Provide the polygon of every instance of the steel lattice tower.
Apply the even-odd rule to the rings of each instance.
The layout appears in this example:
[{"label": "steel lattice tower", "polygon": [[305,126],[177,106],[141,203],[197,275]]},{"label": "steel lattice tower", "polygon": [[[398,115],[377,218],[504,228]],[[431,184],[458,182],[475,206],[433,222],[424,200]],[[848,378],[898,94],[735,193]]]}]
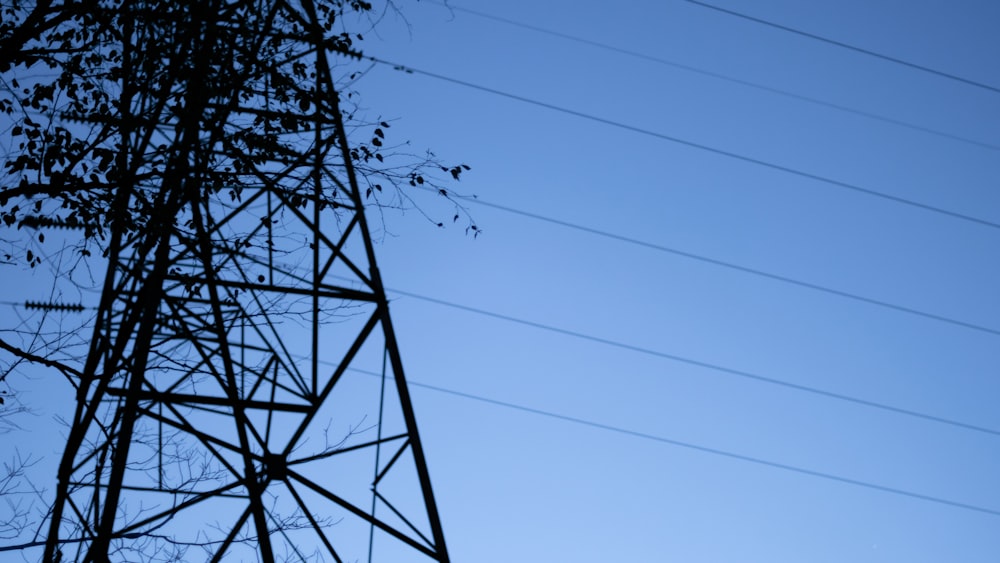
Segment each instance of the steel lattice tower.
[{"label": "steel lattice tower", "polygon": [[145,217],[140,229],[111,224],[107,250],[109,264],[93,336],[82,372],[47,535],[44,561],[174,560],[359,560],[386,557],[393,561],[449,561],[363,205],[366,178],[357,174],[331,65],[345,53],[344,37],[328,36],[329,6],[271,0],[225,2],[212,0],[188,3],[125,2],[120,18],[123,41],[117,178],[112,192],[116,209]]}]

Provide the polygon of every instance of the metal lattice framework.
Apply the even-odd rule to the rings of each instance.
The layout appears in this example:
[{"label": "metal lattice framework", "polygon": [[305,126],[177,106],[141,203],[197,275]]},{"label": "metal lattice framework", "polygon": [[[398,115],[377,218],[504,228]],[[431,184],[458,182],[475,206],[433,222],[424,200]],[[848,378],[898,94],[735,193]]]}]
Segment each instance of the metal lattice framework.
[{"label": "metal lattice framework", "polygon": [[114,206],[146,214],[144,229],[112,228],[108,246],[109,265],[94,333],[82,373],[48,530],[44,560],[350,561],[371,559],[449,561],[364,209],[332,68],[345,45],[324,35],[330,7],[273,0],[243,2],[205,1],[166,11],[149,1],[124,4],[119,166]]}]

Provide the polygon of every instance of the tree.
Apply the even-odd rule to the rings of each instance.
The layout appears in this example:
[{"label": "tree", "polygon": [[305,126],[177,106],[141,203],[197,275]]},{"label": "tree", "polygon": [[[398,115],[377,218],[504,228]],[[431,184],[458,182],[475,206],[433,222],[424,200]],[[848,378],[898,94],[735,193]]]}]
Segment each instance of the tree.
[{"label": "tree", "polygon": [[[364,198],[383,205],[406,205],[410,186],[437,186],[434,171],[457,179],[466,167],[396,153],[387,147],[388,121],[360,122],[343,93],[356,75],[358,26],[377,19],[375,6],[362,0],[110,1],[8,4],[0,30],[0,61],[11,95],[0,100],[15,148],[5,159],[0,204],[5,262],[34,268],[42,265],[46,234],[59,227],[78,230],[57,272],[72,287],[80,270],[106,264],[95,314],[82,327],[48,329],[43,322],[0,345],[17,362],[31,362],[59,372],[74,386],[79,402],[71,419],[54,501],[39,530],[47,561],[69,558],[98,561],[138,556],[147,560],[182,560],[201,549],[212,560],[233,555],[240,544],[264,560],[340,558],[327,533],[338,517],[318,515],[311,509],[321,502],[363,520],[370,528],[441,561],[447,558],[363,210]],[[339,436],[321,424],[332,389],[371,347],[380,350],[383,364],[377,423],[365,430],[363,413]],[[296,467],[329,464],[361,451],[375,458],[370,512],[316,484],[314,475]],[[421,482],[427,523],[423,533],[377,490],[392,465],[409,458]],[[244,503],[240,513],[211,532],[174,519],[182,510],[228,498]],[[401,411],[400,432],[383,434],[387,384]],[[275,327],[294,320],[308,326],[310,346],[299,346]],[[326,371],[320,337],[339,333],[339,349]],[[375,517],[376,499],[411,529]],[[235,423],[215,435],[205,429],[219,415]],[[276,421],[281,418],[293,432],[281,438]],[[300,539],[306,531],[314,543],[305,554]],[[377,325],[383,328],[378,345],[369,345]],[[291,493],[292,501],[277,499],[275,488]],[[388,462],[380,458],[383,447],[394,453]],[[59,305],[42,305],[41,309],[58,314]]]}]

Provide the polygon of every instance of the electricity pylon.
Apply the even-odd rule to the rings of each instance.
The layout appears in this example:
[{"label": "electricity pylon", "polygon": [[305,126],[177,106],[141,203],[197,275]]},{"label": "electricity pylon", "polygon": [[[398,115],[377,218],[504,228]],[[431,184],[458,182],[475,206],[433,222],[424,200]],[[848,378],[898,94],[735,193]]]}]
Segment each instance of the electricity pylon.
[{"label": "electricity pylon", "polygon": [[117,179],[112,195],[116,211],[140,214],[139,227],[112,222],[107,246],[108,268],[94,331],[79,383],[46,539],[44,561],[181,560],[235,561],[332,560],[448,561],[448,555],[364,209],[364,179],[357,174],[331,65],[345,51],[344,38],[324,36],[331,14],[309,0],[205,1],[190,3],[125,2],[120,18],[123,41]]}]

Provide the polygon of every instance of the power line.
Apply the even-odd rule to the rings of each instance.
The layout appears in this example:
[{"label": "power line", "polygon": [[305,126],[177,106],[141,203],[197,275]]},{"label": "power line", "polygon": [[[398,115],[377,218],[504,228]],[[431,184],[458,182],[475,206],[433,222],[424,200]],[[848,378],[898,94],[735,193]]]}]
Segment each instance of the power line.
[{"label": "power line", "polygon": [[435,304],[567,336],[651,356],[670,360],[755,381],[850,403],[946,425],[993,435],[1000,436],[1000,431],[985,427],[907,409],[778,379],[691,358],[592,335],[473,307],[397,289],[386,288],[389,292]]},{"label": "power line", "polygon": [[872,298],[826,286],[805,281],[713,258],[703,255],[641,240],[614,233],[511,207],[489,202],[476,197],[460,196],[451,192],[451,197],[498,210],[567,228],[674,255],[793,285],[916,316],[994,335],[1000,336],[1000,330],[993,328]]},{"label": "power line", "polygon": [[435,4],[483,18],[534,31],[539,33],[564,39],[675,68],[771,93],[793,99],[861,116],[886,123],[992,150],[1000,150],[1000,145],[996,145],[874,113],[861,110],[735,77],[640,52],[619,47],[613,45],[502,17],[436,0],[424,0]]},{"label": "power line", "polygon": [[[1000,436],[1000,431],[989,428],[843,394],[773,378],[704,361],[621,342],[481,309],[403,290],[386,288],[393,293],[460,310],[564,335],[694,366],[833,399],[978,432]],[[484,205],[587,232],[745,272],[909,313],[994,334],[1000,334],[997,330],[908,308],[773,274],[654,244],[511,208],[476,200]],[[23,307],[24,303],[0,302],[4,304]]]},{"label": "power line", "polygon": [[[993,335],[1000,336],[1000,330],[986,326],[881,300],[819,284],[805,281],[733,263],[703,255],[637,239],[603,230],[487,201],[477,197],[469,197],[451,193],[451,197],[494,209],[621,242],[706,263],[744,273],[805,288],[923,318]],[[25,307],[25,302],[0,301],[0,305],[9,305],[17,307]],[[70,307],[73,311],[97,308],[74,305]],[[422,189],[437,192],[436,188],[418,186]]]},{"label": "power line", "polygon": [[[393,293],[439,305],[559,334],[682,363],[769,384],[924,420],[988,434],[1000,436],[1000,431],[989,428],[851,396],[824,390],[819,388],[794,383],[679,355],[655,350],[571,330],[481,309],[398,289],[385,288]],[[999,331],[897,306],[819,286],[743,267],[621,236],[484,202],[479,202],[486,205],[593,233],[727,267],[868,302],[959,325],[994,333]],[[24,303],[4,302],[0,303],[23,308]]]},{"label": "power line", "polygon": [[[765,376],[675,354],[655,350],[558,327],[477,308],[398,289],[385,288],[394,293],[427,302],[559,334],[682,363],[769,384],[911,417],[983,433],[1000,436],[1000,431],[985,427],[907,409]],[[595,234],[666,252],[672,253],[745,272],[842,296],[962,326],[996,334],[1000,331],[903,307],[776,275],[661,246],[526,212],[477,200],[484,205]],[[24,303],[0,301],[0,303],[23,308]]]},{"label": "power line", "polygon": [[[449,193],[451,197],[476,204],[570,229],[702,262],[748,274],[801,287],[915,316],[993,335],[1000,336],[1000,330],[986,326],[877,299],[823,285],[797,279],[674,248],[571,222],[540,214],[486,201],[478,197],[461,196],[455,193]],[[24,303],[0,301],[0,305],[5,304],[24,307]],[[421,189],[437,192],[436,188],[417,186]]]},{"label": "power line", "polygon": [[698,0],[682,0],[682,1],[732,16],[801,36],[863,54],[948,79],[994,92],[1000,94],[1000,88],[918,64],[829,38],[736,11],[724,8]]},{"label": "power line", "polygon": [[[568,336],[666,359],[757,381],[869,407],[964,429],[1000,436],[1000,431],[989,428],[825,390],[781,380],[678,355],[650,349],[498,313],[397,289],[386,288],[394,293],[436,304]],[[904,312],[993,334],[1000,334],[997,330],[880,301],[822,286],[816,285],[678,250],[523,211],[478,200],[473,200],[487,206],[645,247],[670,253],[756,275],[869,303]],[[24,303],[0,302],[1,303],[23,308]]]},{"label": "power line", "polygon": [[[833,481],[967,510],[1000,516],[1000,510],[960,502],[873,483],[751,456],[664,437],[580,418],[454,390],[407,379],[408,385],[511,409],[581,425],[710,454]],[[380,374],[351,367],[354,371],[381,378]]]},{"label": "power line", "polygon": [[870,196],[996,229],[1000,229],[1000,223],[983,219],[897,196],[793,168],[658,132],[529,98],[439,74],[410,67],[368,55],[361,57],[376,63],[390,66],[394,69],[409,74],[418,74],[507,98],[592,121],[686,146],[805,178]]},{"label": "power line", "polygon": [[913,498],[992,515],[1000,517],[1000,511],[992,509],[877,484],[768,460],[655,435],[534,408],[408,380],[408,384],[469,399],[582,425],[667,444],[711,454],[802,474]]}]

